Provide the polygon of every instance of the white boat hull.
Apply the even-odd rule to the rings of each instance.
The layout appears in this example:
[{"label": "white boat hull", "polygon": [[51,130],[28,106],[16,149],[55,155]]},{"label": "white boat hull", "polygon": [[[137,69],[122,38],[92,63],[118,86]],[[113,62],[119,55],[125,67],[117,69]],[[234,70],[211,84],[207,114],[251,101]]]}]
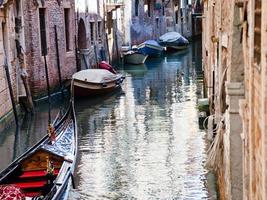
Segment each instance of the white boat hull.
[{"label": "white boat hull", "polygon": [[134,54],[130,54],[124,55],[124,61],[125,63],[134,64],[143,64],[146,60],[148,56],[149,55],[145,55],[138,53],[132,53]]}]

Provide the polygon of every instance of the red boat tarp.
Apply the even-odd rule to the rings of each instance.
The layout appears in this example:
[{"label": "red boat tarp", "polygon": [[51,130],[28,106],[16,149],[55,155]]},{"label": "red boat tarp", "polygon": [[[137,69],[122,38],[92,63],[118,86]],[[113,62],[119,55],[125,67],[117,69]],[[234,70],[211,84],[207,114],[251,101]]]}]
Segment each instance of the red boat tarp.
[{"label": "red boat tarp", "polygon": [[101,69],[105,69],[109,71],[114,74],[116,74],[117,73],[110,64],[104,61],[101,61],[99,64],[99,68]]}]

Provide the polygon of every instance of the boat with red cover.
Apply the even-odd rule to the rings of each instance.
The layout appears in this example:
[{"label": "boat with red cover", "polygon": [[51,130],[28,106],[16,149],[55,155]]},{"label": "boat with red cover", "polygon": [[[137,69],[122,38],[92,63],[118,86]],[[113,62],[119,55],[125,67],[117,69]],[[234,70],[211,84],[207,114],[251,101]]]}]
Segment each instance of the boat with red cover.
[{"label": "boat with red cover", "polygon": [[77,153],[77,129],[73,103],[72,101],[67,111],[61,119],[55,120],[57,123],[49,126],[48,132],[49,134],[43,138],[35,145],[12,163],[4,170],[0,174],[0,199],[17,199],[48,200],[67,199],[69,190],[74,183],[72,175],[74,171]]},{"label": "boat with red cover", "polygon": [[97,95],[106,94],[120,87],[122,83],[125,78],[122,74],[118,73],[108,64],[104,63],[100,63],[99,66],[102,69],[92,69],[82,70],[72,75],[72,81],[74,93],[74,95],[79,97],[92,96]]}]

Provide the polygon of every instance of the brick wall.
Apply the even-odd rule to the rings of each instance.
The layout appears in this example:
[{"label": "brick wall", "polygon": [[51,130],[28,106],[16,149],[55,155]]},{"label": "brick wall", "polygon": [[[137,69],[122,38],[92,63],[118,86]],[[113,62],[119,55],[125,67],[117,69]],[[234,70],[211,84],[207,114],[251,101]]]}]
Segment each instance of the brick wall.
[{"label": "brick wall", "polygon": [[[76,25],[75,24],[74,0],[67,0],[59,5],[57,0],[44,1],[44,5],[38,4],[34,1],[26,1],[24,4],[24,9],[25,27],[28,27],[25,30],[26,55],[26,59],[30,80],[31,90],[34,97],[46,95],[46,81],[44,59],[41,55],[40,30],[39,25],[39,8],[46,8],[46,30],[48,53],[47,62],[51,89],[57,87],[59,83],[57,64],[56,57],[55,34],[54,26],[57,25],[58,35],[59,55],[61,67],[62,80],[68,79],[76,71],[75,48],[74,42],[75,30]],[[65,32],[64,8],[69,8],[69,19],[70,51],[66,51]]]},{"label": "brick wall", "polygon": [[[266,82],[267,61],[266,59],[267,47],[266,33],[265,28],[267,24],[266,16],[267,12],[267,1],[261,1],[261,22],[261,26],[259,27],[261,35],[255,36],[254,28],[255,28],[255,1],[249,0],[247,8],[248,17],[247,24],[244,24],[245,31],[248,26],[247,32],[243,34],[244,39],[243,46],[243,50],[245,61],[245,80],[246,98],[241,103],[240,113],[243,118],[243,136],[244,140],[243,144],[244,163],[243,161],[244,171],[243,177],[244,179],[244,200],[263,199],[267,198],[267,180],[266,163],[267,165],[266,150],[267,145],[266,130],[267,120],[266,115],[267,111],[266,98],[267,100],[266,92],[267,87]],[[259,63],[255,63],[255,53],[254,49],[255,45],[254,40],[255,37],[261,38],[261,44],[260,42],[261,49],[260,56],[261,54],[261,59]]]}]

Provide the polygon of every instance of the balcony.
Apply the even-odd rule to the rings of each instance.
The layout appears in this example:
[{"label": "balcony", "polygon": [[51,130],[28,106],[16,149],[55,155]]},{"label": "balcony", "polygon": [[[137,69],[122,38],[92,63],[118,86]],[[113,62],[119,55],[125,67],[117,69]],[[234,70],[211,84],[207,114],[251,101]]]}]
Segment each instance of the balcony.
[{"label": "balcony", "polygon": [[112,12],[112,11],[117,9],[123,6],[124,5],[124,1],[122,0],[106,0],[106,11],[108,12]]}]

